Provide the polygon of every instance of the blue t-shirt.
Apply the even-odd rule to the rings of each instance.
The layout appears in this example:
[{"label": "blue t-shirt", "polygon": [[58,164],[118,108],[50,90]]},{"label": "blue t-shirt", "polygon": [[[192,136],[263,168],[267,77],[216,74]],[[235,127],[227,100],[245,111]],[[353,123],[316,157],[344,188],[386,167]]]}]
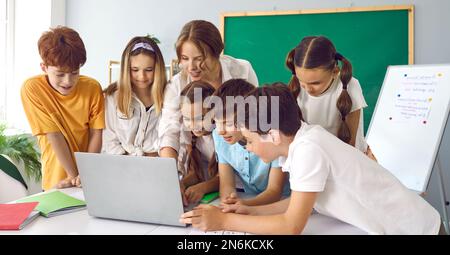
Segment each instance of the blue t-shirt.
[{"label": "blue t-shirt", "polygon": [[[226,164],[230,165],[241,180],[243,184],[245,192],[254,195],[256,195],[266,190],[268,183],[269,175],[271,167],[280,167],[277,159],[268,164],[264,162],[256,155],[248,151],[238,143],[231,145],[229,144],[214,130],[212,134],[214,141],[215,149],[217,156],[217,160],[219,164]],[[282,195],[287,197],[290,193],[290,188],[288,182],[285,182]]]}]

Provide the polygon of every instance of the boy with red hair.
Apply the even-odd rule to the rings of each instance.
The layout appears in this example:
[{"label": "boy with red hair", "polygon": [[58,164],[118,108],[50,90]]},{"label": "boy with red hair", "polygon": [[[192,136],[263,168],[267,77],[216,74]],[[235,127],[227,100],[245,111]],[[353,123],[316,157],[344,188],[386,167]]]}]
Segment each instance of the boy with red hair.
[{"label": "boy with red hair", "polygon": [[102,130],[105,126],[104,121],[104,100],[101,86],[96,80],[79,74],[79,69],[86,63],[86,52],[84,44],[78,33],[72,29],[60,26],[44,33],[39,40],[38,45],[40,55],[42,59],[41,68],[44,74],[33,77],[25,81],[21,91],[21,98],[25,112],[32,130],[32,134],[37,137],[42,154],[41,158],[42,164],[42,189],[47,190],[54,188],[66,188],[81,185],[76,164],[74,158],[74,152],[80,151],[100,153],[102,142]]}]

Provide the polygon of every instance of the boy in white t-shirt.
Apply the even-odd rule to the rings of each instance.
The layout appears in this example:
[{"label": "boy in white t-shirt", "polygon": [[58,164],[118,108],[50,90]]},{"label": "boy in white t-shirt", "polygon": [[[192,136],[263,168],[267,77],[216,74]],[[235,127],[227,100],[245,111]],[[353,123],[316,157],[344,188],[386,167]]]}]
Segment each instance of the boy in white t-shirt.
[{"label": "boy in white t-shirt", "polygon": [[[308,125],[302,121],[301,110],[296,105],[294,98],[285,85],[278,85],[256,89],[248,95],[256,98],[258,114],[246,114],[244,126],[241,130],[247,141],[246,149],[256,154],[265,162],[269,162],[279,157],[283,170],[289,173],[292,192],[290,198],[266,206],[245,206],[241,205],[225,206],[222,210],[213,206],[200,206],[182,216],[181,221],[203,230],[218,230],[222,229],[263,234],[298,234],[302,232],[313,209],[323,214],[351,224],[371,234],[437,234],[440,226],[440,214],[421,197],[401,184],[391,173],[353,147],[341,141],[320,126]],[[259,120],[261,111],[265,111],[273,119],[279,113],[279,127],[272,126],[269,130],[262,130]],[[276,104],[275,97],[279,103],[278,113],[271,113],[272,103]],[[264,104],[259,100],[263,97],[267,98],[268,103]],[[258,123],[253,130],[253,123]]]}]

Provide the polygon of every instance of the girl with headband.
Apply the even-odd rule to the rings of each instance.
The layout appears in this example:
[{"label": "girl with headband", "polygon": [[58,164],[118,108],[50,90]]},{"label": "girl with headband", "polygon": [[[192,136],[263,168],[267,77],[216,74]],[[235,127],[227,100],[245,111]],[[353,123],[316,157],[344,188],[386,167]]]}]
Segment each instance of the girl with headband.
[{"label": "girl with headband", "polygon": [[167,82],[163,57],[159,48],[153,40],[147,37],[134,37],[127,45],[123,52],[121,62],[120,77],[118,81],[113,83],[104,91],[106,95],[106,128],[103,134],[103,149],[106,153],[122,155],[147,156],[158,156],[159,140],[158,127],[162,109],[164,90]]}]

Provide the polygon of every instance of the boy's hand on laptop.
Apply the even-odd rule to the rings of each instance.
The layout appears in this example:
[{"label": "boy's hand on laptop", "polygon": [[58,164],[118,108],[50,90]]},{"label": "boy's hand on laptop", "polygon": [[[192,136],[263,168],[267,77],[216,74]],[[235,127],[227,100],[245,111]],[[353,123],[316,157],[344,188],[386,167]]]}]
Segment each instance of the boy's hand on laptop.
[{"label": "boy's hand on laptop", "polygon": [[203,186],[201,182],[200,184],[193,185],[186,189],[185,194],[186,197],[189,203],[197,204],[203,197],[205,193],[203,190]]},{"label": "boy's hand on laptop", "polygon": [[223,223],[225,220],[226,214],[222,212],[218,207],[210,205],[201,205],[194,208],[192,211],[182,214],[180,218],[180,223],[188,224],[192,224],[192,226],[203,231],[214,231],[223,229]]}]

